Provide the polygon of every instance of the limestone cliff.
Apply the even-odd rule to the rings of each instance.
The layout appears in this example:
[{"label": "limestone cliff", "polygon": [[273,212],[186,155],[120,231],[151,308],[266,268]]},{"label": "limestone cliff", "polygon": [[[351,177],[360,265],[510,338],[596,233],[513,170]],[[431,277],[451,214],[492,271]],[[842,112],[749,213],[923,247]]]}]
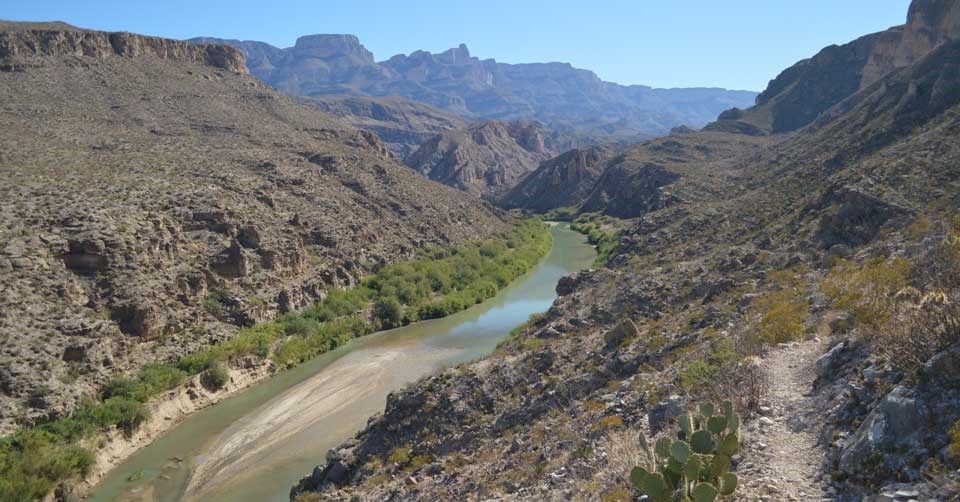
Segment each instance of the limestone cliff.
[{"label": "limestone cliff", "polygon": [[221,44],[195,44],[187,42],[122,32],[111,33],[79,29],[63,23],[20,23],[0,22],[0,60],[5,60],[8,65],[26,61],[38,57],[62,57],[73,56],[99,59],[118,56],[136,59],[155,57],[162,59],[206,65],[245,75],[249,73],[242,53],[233,47]]}]

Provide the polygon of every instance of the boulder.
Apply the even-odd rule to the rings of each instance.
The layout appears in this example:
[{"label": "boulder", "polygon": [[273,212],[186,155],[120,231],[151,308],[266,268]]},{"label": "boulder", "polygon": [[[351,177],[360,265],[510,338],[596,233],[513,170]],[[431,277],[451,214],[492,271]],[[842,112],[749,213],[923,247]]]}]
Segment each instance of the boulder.
[{"label": "boulder", "polygon": [[649,424],[651,433],[655,434],[661,430],[672,421],[686,411],[688,405],[688,401],[686,397],[679,395],[671,395],[664,401],[657,404],[649,413]]},{"label": "boulder", "polygon": [[815,371],[818,379],[825,379],[832,375],[841,368],[843,364],[847,362],[849,358],[848,342],[844,341],[837,344],[815,361]]},{"label": "boulder", "polygon": [[561,277],[558,281],[556,288],[556,293],[560,296],[566,296],[574,292],[579,281],[576,274],[574,275]]},{"label": "boulder", "polygon": [[[899,385],[883,398],[880,403],[865,419],[859,428],[842,450],[839,461],[839,470],[854,477],[865,467],[864,463],[875,453],[895,450],[908,453],[917,450],[922,450],[927,413],[926,407],[913,390]],[[896,459],[884,459],[889,463],[895,463]],[[900,466],[890,466],[896,468]]]},{"label": "boulder", "polygon": [[604,342],[607,347],[613,347],[618,345],[625,340],[639,336],[639,330],[632,320],[628,318],[622,321],[611,330],[604,334]]}]

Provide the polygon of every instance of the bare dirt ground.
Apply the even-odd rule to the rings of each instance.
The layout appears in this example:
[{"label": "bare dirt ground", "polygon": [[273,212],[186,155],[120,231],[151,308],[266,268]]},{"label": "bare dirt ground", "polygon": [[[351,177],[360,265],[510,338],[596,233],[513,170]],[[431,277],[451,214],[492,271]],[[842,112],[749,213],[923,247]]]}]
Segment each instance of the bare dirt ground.
[{"label": "bare dirt ground", "polygon": [[760,417],[748,423],[744,446],[745,461],[738,470],[743,488],[742,499],[757,501],[816,501],[836,499],[836,492],[830,485],[829,470],[825,466],[828,459],[827,450],[817,441],[824,426],[817,395],[812,388],[815,377],[814,363],[827,347],[827,342],[817,339],[784,344],[770,352],[762,361],[762,368],[768,380],[768,395]]}]

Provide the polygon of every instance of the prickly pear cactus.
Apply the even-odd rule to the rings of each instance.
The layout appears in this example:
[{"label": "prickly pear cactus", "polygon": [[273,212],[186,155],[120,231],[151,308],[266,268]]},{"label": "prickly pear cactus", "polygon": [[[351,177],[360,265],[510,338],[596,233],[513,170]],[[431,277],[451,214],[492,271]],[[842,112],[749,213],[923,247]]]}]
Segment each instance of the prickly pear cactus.
[{"label": "prickly pear cactus", "polygon": [[725,401],[720,408],[724,414],[715,414],[719,410],[711,403],[703,403],[698,408],[698,414],[682,414],[678,420],[677,440],[664,437],[659,439],[652,450],[645,436],[641,433],[639,441],[647,459],[647,465],[635,467],[630,475],[631,483],[650,498],[651,502],[671,502],[675,500],[699,502],[710,502],[733,495],[738,485],[737,475],[729,471],[732,456],[738,451],[741,437],[739,416],[735,413],[731,401]]}]

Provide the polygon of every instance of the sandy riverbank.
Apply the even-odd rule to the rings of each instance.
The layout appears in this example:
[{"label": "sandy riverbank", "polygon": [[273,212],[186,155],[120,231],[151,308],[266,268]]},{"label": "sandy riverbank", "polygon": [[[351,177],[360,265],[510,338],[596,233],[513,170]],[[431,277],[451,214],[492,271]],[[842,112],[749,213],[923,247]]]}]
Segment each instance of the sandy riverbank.
[{"label": "sandy riverbank", "polygon": [[129,437],[119,431],[114,431],[104,436],[97,437],[96,441],[106,441],[99,449],[95,444],[96,463],[88,476],[78,487],[79,495],[85,495],[113,469],[141,449],[171,430],[192,414],[240,392],[275,373],[276,367],[271,361],[250,359],[243,368],[229,370],[230,380],[224,388],[218,391],[210,391],[201,384],[199,375],[193,377],[176,389],[167,392],[149,403],[150,419],[141,425],[133,435]]}]

